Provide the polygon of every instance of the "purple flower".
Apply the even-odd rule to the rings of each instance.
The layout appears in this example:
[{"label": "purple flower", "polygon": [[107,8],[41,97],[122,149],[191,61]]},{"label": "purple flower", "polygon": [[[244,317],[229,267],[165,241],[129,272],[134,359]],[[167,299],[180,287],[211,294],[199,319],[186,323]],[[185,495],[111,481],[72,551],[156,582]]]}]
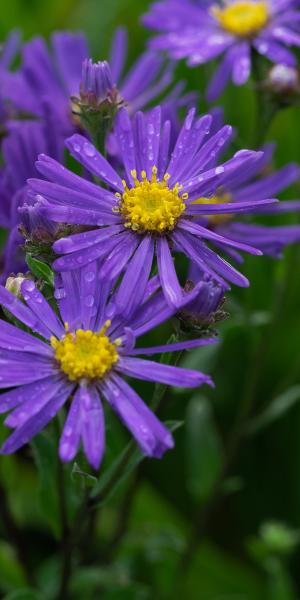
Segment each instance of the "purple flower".
[{"label": "purple flower", "polygon": [[[83,61],[86,78],[83,85],[87,85],[88,71],[87,67],[90,63],[87,60],[90,55],[87,41],[83,33],[56,32],[52,35],[50,51],[42,38],[38,37],[34,38],[23,46],[22,53],[23,62],[19,71],[10,75],[6,85],[6,94],[19,110],[38,116],[43,116],[43,101],[50,103],[65,134],[69,135],[76,130],[78,123],[72,117],[71,97],[79,97]],[[164,60],[154,51],[149,50],[144,52],[124,76],[124,70],[127,53],[127,34],[125,29],[119,28],[114,36],[109,63],[110,64],[112,83],[119,91],[130,112],[134,112],[138,109],[145,107],[161,94],[165,92],[172,82],[172,67],[164,68]],[[180,105],[189,101],[189,96],[182,98],[182,85],[181,83],[171,91],[168,101]]]},{"label": "purple flower", "polygon": [[[4,140],[2,146],[4,165],[0,174],[0,226],[8,230],[9,234],[2,261],[2,279],[12,272],[23,271],[25,267],[24,256],[20,246],[24,240],[18,229],[22,219],[19,211],[20,207],[24,218],[23,222],[29,234],[32,234],[37,223],[37,219],[33,220],[33,205],[29,210],[32,216],[27,215],[27,203],[36,205],[40,202],[35,193],[34,201],[30,201],[27,195],[27,179],[37,175],[35,164],[39,152],[45,152],[60,160],[63,154],[63,139],[59,133],[49,111],[43,123],[25,121],[11,125],[9,133]],[[43,228],[47,230],[53,230],[53,223],[47,222],[43,215]]]},{"label": "purple flower", "polygon": [[6,129],[6,123],[12,116],[13,111],[11,106],[10,108],[5,100],[7,100],[5,92],[7,78],[10,78],[9,70],[18,52],[21,45],[21,38],[19,30],[13,30],[9,35],[5,42],[0,49],[0,121],[1,135]]},{"label": "purple flower", "polygon": [[[210,198],[211,203],[232,203],[233,207],[235,202],[239,203],[246,201],[250,198],[255,202],[263,197],[271,197],[276,196],[290,185],[300,179],[300,167],[295,164],[290,164],[268,175],[263,175],[264,171],[269,171],[274,147],[269,145],[253,167],[233,180],[228,184],[220,187],[216,195]],[[211,215],[206,217],[206,226],[218,234],[240,242],[252,245],[273,258],[280,258],[283,250],[286,245],[300,241],[300,225],[270,226],[240,221],[233,208],[232,214],[220,215]],[[300,200],[294,200],[281,202],[271,206],[253,207],[251,216],[268,215],[279,215],[300,210]],[[228,254],[239,263],[243,262],[242,256],[235,251],[228,250]],[[206,202],[207,198],[199,198],[198,203]]]},{"label": "purple flower", "polygon": [[161,33],[150,42],[153,48],[167,51],[173,59],[187,58],[189,66],[203,64],[224,54],[224,58],[212,79],[208,89],[208,98],[211,102],[219,96],[230,78],[237,85],[242,85],[248,80],[251,68],[251,53],[253,49],[273,62],[287,65],[292,67],[296,65],[296,58],[288,48],[292,46],[300,47],[300,15],[298,0],[228,0],[222,3],[217,0],[203,4],[202,0],[164,0],[153,4],[148,15],[143,18],[144,25]]},{"label": "purple flower", "polygon": [[[241,202],[212,204],[211,197],[216,195],[218,189],[239,182],[261,159],[263,153],[245,150],[237,153],[229,160],[217,166],[218,158],[231,136],[232,128],[226,125],[209,138],[212,117],[208,115],[196,119],[194,110],[189,112],[174,147],[170,146],[170,121],[161,121],[161,108],[157,107],[147,114],[137,113],[131,122],[125,109],[119,110],[115,125],[115,133],[123,163],[121,176],[90,142],[76,134],[65,142],[71,153],[84,167],[105,184],[105,188],[82,179],[42,154],[37,163],[37,170],[49,181],[33,180],[29,182],[31,189],[46,200],[45,215],[54,221],[90,227],[88,231],[61,239],[54,244],[54,251],[65,255],[55,261],[54,268],[58,271],[68,271],[98,260],[102,263],[102,277],[111,280],[126,270],[116,300],[119,309],[127,313],[140,303],[151,272],[153,261],[156,256],[159,277],[166,299],[171,306],[179,306],[182,301],[182,289],[178,280],[172,254],[173,249],[184,254],[225,287],[229,287],[225,280],[241,286],[248,286],[248,280],[209,247],[207,242],[225,250],[240,250],[258,255],[262,252],[254,247],[218,234],[207,228],[207,215],[225,215],[235,213],[247,213],[274,202],[263,194],[254,200],[247,198]],[[200,198],[206,198],[203,204],[194,203]]]},{"label": "purple flower", "polygon": [[12,453],[28,442],[43,429],[68,402],[68,413],[60,441],[59,453],[62,460],[71,461],[75,457],[81,442],[89,463],[95,468],[99,468],[105,448],[105,429],[102,399],[106,400],[132,434],[145,455],[160,458],[166,450],[173,447],[172,436],[126,381],[127,377],[182,387],[197,387],[205,383],[212,385],[210,377],[199,372],[141,359],[139,355],[149,356],[163,352],[194,348],[216,341],[212,339],[201,339],[150,348],[135,348],[136,339],[170,317],[174,311],[167,306],[156,278],[150,281],[140,299],[140,306],[126,318],[121,317],[117,310],[115,293],[111,293],[112,284],[100,281],[96,262],[81,270],[63,273],[57,282],[55,294],[59,311],[59,317],[31,281],[24,281],[21,287],[24,302],[0,286],[0,304],[28,328],[29,333],[4,321],[0,320],[0,356],[1,366],[0,385],[1,389],[14,388],[1,395],[0,413],[11,411],[4,423],[15,430],[6,441],[1,449],[2,453]]}]

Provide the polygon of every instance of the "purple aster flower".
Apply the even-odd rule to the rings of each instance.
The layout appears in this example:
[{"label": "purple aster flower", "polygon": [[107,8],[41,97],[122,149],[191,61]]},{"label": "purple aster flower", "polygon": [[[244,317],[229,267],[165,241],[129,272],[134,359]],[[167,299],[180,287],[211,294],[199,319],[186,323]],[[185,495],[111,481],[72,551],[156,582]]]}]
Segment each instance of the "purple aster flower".
[{"label": "purple aster flower", "polygon": [[[43,101],[50,103],[66,135],[70,135],[78,126],[77,119],[72,117],[72,108],[71,97],[78,97],[82,80],[82,65],[84,61],[84,72],[86,77],[83,83],[85,87],[89,76],[87,67],[90,63],[86,61],[90,55],[87,41],[83,33],[56,32],[52,35],[50,51],[42,38],[37,37],[24,45],[22,51],[23,62],[19,71],[12,74],[6,84],[6,93],[18,109],[37,116],[43,116]],[[112,83],[118,90],[128,109],[132,112],[145,107],[161,94],[165,92],[172,82],[172,67],[164,68],[164,60],[154,51],[149,50],[144,52],[124,76],[124,70],[127,53],[127,34],[125,29],[119,28],[116,33],[113,40],[110,58],[110,64]],[[178,106],[189,101],[189,96],[182,98],[182,86],[180,83],[172,92],[167,102],[178,102]]]},{"label": "purple aster flower", "polygon": [[212,385],[210,377],[199,372],[146,360],[138,355],[149,356],[164,352],[195,348],[213,342],[214,339],[201,339],[150,348],[135,348],[136,339],[172,315],[173,311],[167,305],[155,278],[150,281],[140,300],[140,306],[126,318],[121,317],[116,308],[116,297],[108,283],[99,282],[99,271],[95,262],[82,270],[62,274],[57,283],[56,293],[59,315],[54,311],[32,281],[24,281],[21,287],[24,302],[0,286],[0,303],[16,318],[27,327],[28,333],[4,321],[0,321],[0,358],[2,366],[0,384],[1,389],[14,388],[1,395],[0,412],[11,412],[4,423],[15,430],[2,446],[1,453],[12,453],[28,442],[44,428],[67,403],[68,413],[60,441],[59,454],[63,461],[73,461],[81,441],[88,461],[95,468],[99,468],[105,448],[105,429],[102,399],[106,400],[132,434],[145,455],[160,458],[166,450],[173,447],[173,437],[127,382],[127,377],[182,387],[197,387],[205,383]]},{"label": "purple aster flower", "polygon": [[[41,214],[38,225],[37,216],[33,221],[34,207],[42,202],[34,194],[34,201],[30,200],[27,195],[27,179],[37,175],[35,164],[39,152],[46,152],[57,159],[61,159],[63,154],[63,139],[57,130],[49,110],[43,123],[24,121],[13,125],[3,142],[2,149],[4,165],[0,174],[0,226],[8,230],[9,235],[2,259],[2,281],[9,273],[23,271],[25,267],[24,254],[21,248],[24,238],[19,232],[19,228],[22,218],[19,211],[20,207],[23,214],[25,227],[30,235],[35,229],[42,226],[45,231],[53,231],[54,224],[48,221]],[[30,204],[31,208],[25,208]]]},{"label": "purple aster flower", "polygon": [[164,0],[153,4],[149,14],[143,18],[144,25],[161,33],[151,43],[152,48],[168,51],[171,57],[177,59],[186,58],[190,66],[203,64],[224,54],[224,58],[212,79],[208,89],[208,98],[211,102],[219,96],[230,78],[237,85],[242,85],[248,80],[251,68],[251,50],[253,49],[273,62],[295,67],[297,58],[289,51],[290,46],[300,47],[300,14],[298,0],[226,0],[225,2],[213,1],[203,4],[202,0]]},{"label": "purple aster flower", "polygon": [[[287,165],[277,171],[264,176],[264,171],[269,171],[274,147],[270,145],[264,148],[264,152],[251,169],[237,177],[228,184],[219,188],[216,195],[210,198],[211,203],[231,203],[233,207],[235,202],[239,203],[251,198],[254,202],[264,197],[275,197],[293,183],[300,180],[300,169],[298,165],[294,164]],[[206,217],[206,226],[216,233],[234,240],[248,244],[260,249],[264,254],[276,258],[281,258],[283,249],[286,245],[300,241],[300,225],[288,225],[266,226],[261,224],[251,223],[249,221],[241,222],[233,209],[232,214],[220,215],[210,215]],[[271,206],[256,207],[254,203],[253,209],[248,214],[253,216],[266,215],[279,215],[300,210],[300,199],[281,202]],[[242,256],[234,250],[227,249],[227,253],[238,262],[243,262]],[[198,199],[195,203],[207,202],[207,197]],[[200,221],[203,223],[203,216]]]},{"label": "purple aster flower", "polygon": [[[168,304],[178,307],[182,301],[182,289],[178,280],[172,254],[173,249],[184,254],[225,287],[229,288],[227,281],[242,286],[248,286],[248,280],[206,244],[214,244],[219,248],[245,251],[257,255],[263,254],[257,248],[218,234],[207,228],[207,215],[224,215],[232,213],[233,207],[236,214],[252,212],[256,208],[276,202],[263,195],[258,199],[246,198],[241,202],[212,204],[210,199],[219,188],[241,179],[261,160],[262,152],[243,150],[222,164],[217,166],[218,157],[231,136],[231,127],[226,126],[209,138],[212,117],[208,115],[196,119],[194,109],[187,116],[174,148],[170,146],[170,121],[161,121],[161,108],[157,107],[147,114],[137,113],[131,122],[125,109],[119,110],[115,124],[115,133],[123,163],[121,174],[82,136],[76,134],[65,142],[72,155],[92,174],[104,183],[106,187],[82,179],[46,156],[40,155],[37,170],[49,181],[33,180],[29,182],[31,190],[48,201],[44,209],[46,217],[56,222],[73,223],[88,227],[88,231],[61,239],[54,244],[54,251],[65,255],[54,261],[54,268],[59,271],[68,271],[98,260],[103,262],[102,272],[104,278],[112,279],[126,270],[116,299],[119,309],[126,313],[139,304],[149,278],[155,256],[161,284]],[[195,203],[200,197],[208,198],[202,205]]]},{"label": "purple aster flower", "polygon": [[19,50],[21,43],[21,37],[18,30],[13,30],[9,35],[7,39],[0,49],[0,120],[0,134],[2,135],[6,129],[6,123],[12,116],[13,111],[11,106],[10,108],[6,101],[7,99],[5,93],[6,82],[9,75],[9,70]]}]

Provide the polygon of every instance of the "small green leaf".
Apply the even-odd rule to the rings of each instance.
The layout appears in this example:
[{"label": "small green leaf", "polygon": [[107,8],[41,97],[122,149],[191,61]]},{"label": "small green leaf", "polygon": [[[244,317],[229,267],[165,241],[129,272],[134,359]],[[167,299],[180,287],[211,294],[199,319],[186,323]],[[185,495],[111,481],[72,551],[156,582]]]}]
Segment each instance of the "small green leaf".
[{"label": "small green leaf", "polygon": [[32,255],[28,254],[26,256],[26,261],[28,266],[31,271],[37,278],[42,279],[49,285],[54,288],[54,274],[50,267],[46,264],[37,259],[32,257]]},{"label": "small green leaf", "polygon": [[290,388],[280,395],[275,398],[261,414],[250,422],[247,429],[247,433],[251,435],[259,432],[280,418],[300,400],[300,385],[297,385]]},{"label": "small green leaf", "polygon": [[211,408],[207,399],[196,394],[191,400],[188,406],[187,412],[186,429],[186,454],[187,476],[187,486],[192,496],[197,500],[204,500],[209,497],[220,472],[222,465],[222,450],[221,445],[213,420]]}]

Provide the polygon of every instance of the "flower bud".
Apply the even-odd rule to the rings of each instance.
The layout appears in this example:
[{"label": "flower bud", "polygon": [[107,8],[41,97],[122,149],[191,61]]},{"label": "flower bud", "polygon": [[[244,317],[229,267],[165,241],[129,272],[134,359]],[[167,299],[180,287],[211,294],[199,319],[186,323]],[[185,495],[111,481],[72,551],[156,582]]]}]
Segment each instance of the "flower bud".
[{"label": "flower bud", "polygon": [[5,284],[5,288],[14,295],[19,298],[22,298],[21,289],[22,282],[29,278],[22,273],[18,273],[17,275],[12,275],[8,277]]},{"label": "flower bud", "polygon": [[104,151],[107,133],[112,129],[115,115],[124,102],[117,88],[113,83],[111,71],[110,67],[107,61],[100,61],[94,64],[91,59],[87,59],[83,62],[82,69],[82,78],[79,93],[79,97],[72,97],[73,114],[82,127],[88,131],[95,145],[100,151]]},{"label": "flower bud", "polygon": [[299,95],[300,91],[299,78],[299,73],[296,68],[281,64],[277,64],[272,67],[269,72],[266,84],[267,89],[272,93],[276,95],[283,96],[282,100],[286,103],[288,103],[286,96],[291,97],[297,95]]},{"label": "flower bud", "polygon": [[[184,329],[192,330],[206,329],[217,321],[222,320],[228,316],[221,309],[225,300],[224,293],[222,286],[209,277],[204,275],[203,280],[199,283],[197,285],[199,291],[196,297],[189,303],[185,305],[184,310],[177,315]],[[187,280],[184,290],[189,293],[195,287],[195,283],[191,280]]]}]

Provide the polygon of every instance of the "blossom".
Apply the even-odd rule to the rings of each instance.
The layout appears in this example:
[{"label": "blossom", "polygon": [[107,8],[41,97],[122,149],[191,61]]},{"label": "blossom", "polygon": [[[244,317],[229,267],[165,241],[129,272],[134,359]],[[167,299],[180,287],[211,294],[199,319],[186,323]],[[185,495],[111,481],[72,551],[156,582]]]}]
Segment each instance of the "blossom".
[{"label": "blossom", "polygon": [[237,85],[242,85],[248,80],[251,69],[251,53],[253,49],[271,61],[292,67],[296,66],[296,57],[291,53],[289,46],[300,46],[300,14],[297,0],[227,0],[223,3],[214,0],[204,5],[202,1],[186,0],[163,0],[153,4],[148,15],[142,20],[146,26],[161,33],[151,41],[152,48],[167,51],[173,59],[187,58],[189,66],[203,64],[224,54],[224,58],[212,79],[208,89],[208,98],[211,102],[219,96],[230,78]]},{"label": "blossom", "polygon": [[[50,51],[42,38],[36,37],[22,46],[22,66],[16,73],[12,73],[6,84],[6,93],[18,109],[38,117],[43,115],[43,104],[46,100],[51,106],[61,127],[65,134],[69,135],[78,128],[78,121],[72,117],[72,97],[78,97],[82,80],[82,64],[86,67],[90,52],[86,38],[83,33],[56,32],[51,36],[51,46]],[[133,65],[129,71],[124,75],[125,62],[127,55],[127,34],[125,29],[119,27],[113,39],[109,62],[111,71],[112,82],[116,88],[131,112],[146,106],[169,87],[172,82],[172,71],[170,67],[164,68],[164,61],[156,52],[149,50],[143,53]],[[173,92],[171,98],[173,102],[181,103],[181,94],[182,88],[180,84]]]},{"label": "blossom", "polygon": [[5,41],[1,46],[0,51],[0,121],[1,135],[6,129],[6,122],[12,117],[13,109],[7,105],[5,91],[6,80],[9,76],[9,70],[13,61],[18,53],[21,43],[21,38],[19,30],[12,30]]},{"label": "blossom", "polygon": [[[63,154],[63,139],[59,133],[49,110],[43,122],[35,122],[23,121],[10,126],[10,131],[3,141],[2,150],[4,165],[0,174],[0,226],[10,232],[4,250],[2,261],[2,279],[12,272],[24,271],[25,266],[24,257],[20,247],[24,241],[23,237],[19,231],[19,227],[22,219],[18,208],[23,207],[23,214],[27,229],[30,234],[37,227],[37,216],[33,219],[35,210],[34,206],[40,203],[39,199],[35,197],[31,203],[27,195],[27,179],[37,175],[35,164],[36,158],[40,152],[46,152],[57,159],[61,159]],[[38,221],[43,223],[43,227],[53,230],[53,223],[47,223],[42,215]],[[31,216],[27,215],[26,207],[30,202],[31,206],[30,210]]]},{"label": "blossom", "polygon": [[[300,180],[300,169],[297,164],[291,163],[272,173],[270,169],[274,148],[271,144],[264,148],[264,152],[251,169],[237,177],[228,184],[220,187],[216,195],[209,199],[213,203],[230,202],[234,206],[235,202],[239,203],[251,198],[254,202],[260,198],[276,196],[293,183]],[[279,259],[285,246],[300,241],[300,225],[281,225],[267,226],[249,221],[249,216],[243,223],[233,209],[232,214],[220,215],[211,215],[206,218],[206,226],[220,235],[255,246],[265,254]],[[254,207],[247,215],[255,217],[262,215],[280,215],[300,210],[300,200],[292,200],[279,202],[271,206]],[[234,254],[228,248],[227,253],[238,262],[243,262],[242,256],[234,250]],[[195,202],[200,204],[207,199],[200,198]]]},{"label": "blossom", "polygon": [[[111,279],[125,272],[116,301],[120,310],[129,311],[142,298],[156,256],[159,277],[166,299],[171,306],[179,306],[182,301],[182,289],[179,283],[172,255],[173,248],[185,255],[228,289],[227,281],[246,287],[249,281],[209,247],[207,241],[224,249],[230,248],[260,255],[260,250],[211,231],[199,221],[199,217],[210,215],[223,215],[240,212],[247,213],[260,206],[273,203],[273,198],[247,199],[241,202],[212,204],[211,199],[219,188],[240,178],[261,159],[262,152],[243,150],[221,165],[217,165],[218,158],[231,136],[231,127],[225,126],[208,139],[212,116],[196,118],[194,109],[188,113],[174,148],[170,144],[170,121],[162,122],[160,106],[147,113],[137,113],[131,122],[125,109],[119,110],[115,123],[115,134],[123,164],[120,175],[89,141],[77,134],[68,139],[66,144],[72,155],[93,175],[103,182],[106,187],[85,180],[69,171],[57,162],[41,154],[37,163],[37,169],[47,181],[30,179],[29,184],[33,192],[45,199],[45,215],[56,222],[73,223],[88,227],[88,231],[57,240],[52,248],[63,255],[53,263],[56,271],[67,271],[97,260],[101,261],[103,277]],[[201,205],[195,202],[200,198],[206,198]]]},{"label": "blossom", "polygon": [[85,268],[62,275],[57,279],[55,293],[57,308],[56,313],[31,280],[25,280],[21,285],[22,301],[0,285],[0,304],[26,327],[27,332],[5,321],[0,320],[0,358],[1,364],[0,389],[14,388],[2,393],[0,403],[0,413],[11,411],[4,423],[15,430],[5,442],[1,450],[4,454],[12,453],[28,442],[44,428],[67,403],[68,413],[60,440],[59,453],[63,461],[73,461],[82,440],[84,451],[89,462],[94,468],[99,468],[105,447],[105,429],[102,399],[106,400],[132,434],[145,455],[160,458],[167,449],[173,448],[173,440],[170,433],[145,404],[127,381],[127,377],[170,385],[193,388],[205,383],[212,385],[210,377],[199,372],[146,360],[140,356],[151,356],[159,353],[192,348],[215,342],[215,339],[200,339],[149,348],[135,348],[136,340],[141,336],[171,316],[174,312],[166,304],[156,277],[149,282],[141,299],[139,307],[124,319],[116,309],[116,297],[112,290],[111,282],[99,282],[98,264],[94,263]]}]

